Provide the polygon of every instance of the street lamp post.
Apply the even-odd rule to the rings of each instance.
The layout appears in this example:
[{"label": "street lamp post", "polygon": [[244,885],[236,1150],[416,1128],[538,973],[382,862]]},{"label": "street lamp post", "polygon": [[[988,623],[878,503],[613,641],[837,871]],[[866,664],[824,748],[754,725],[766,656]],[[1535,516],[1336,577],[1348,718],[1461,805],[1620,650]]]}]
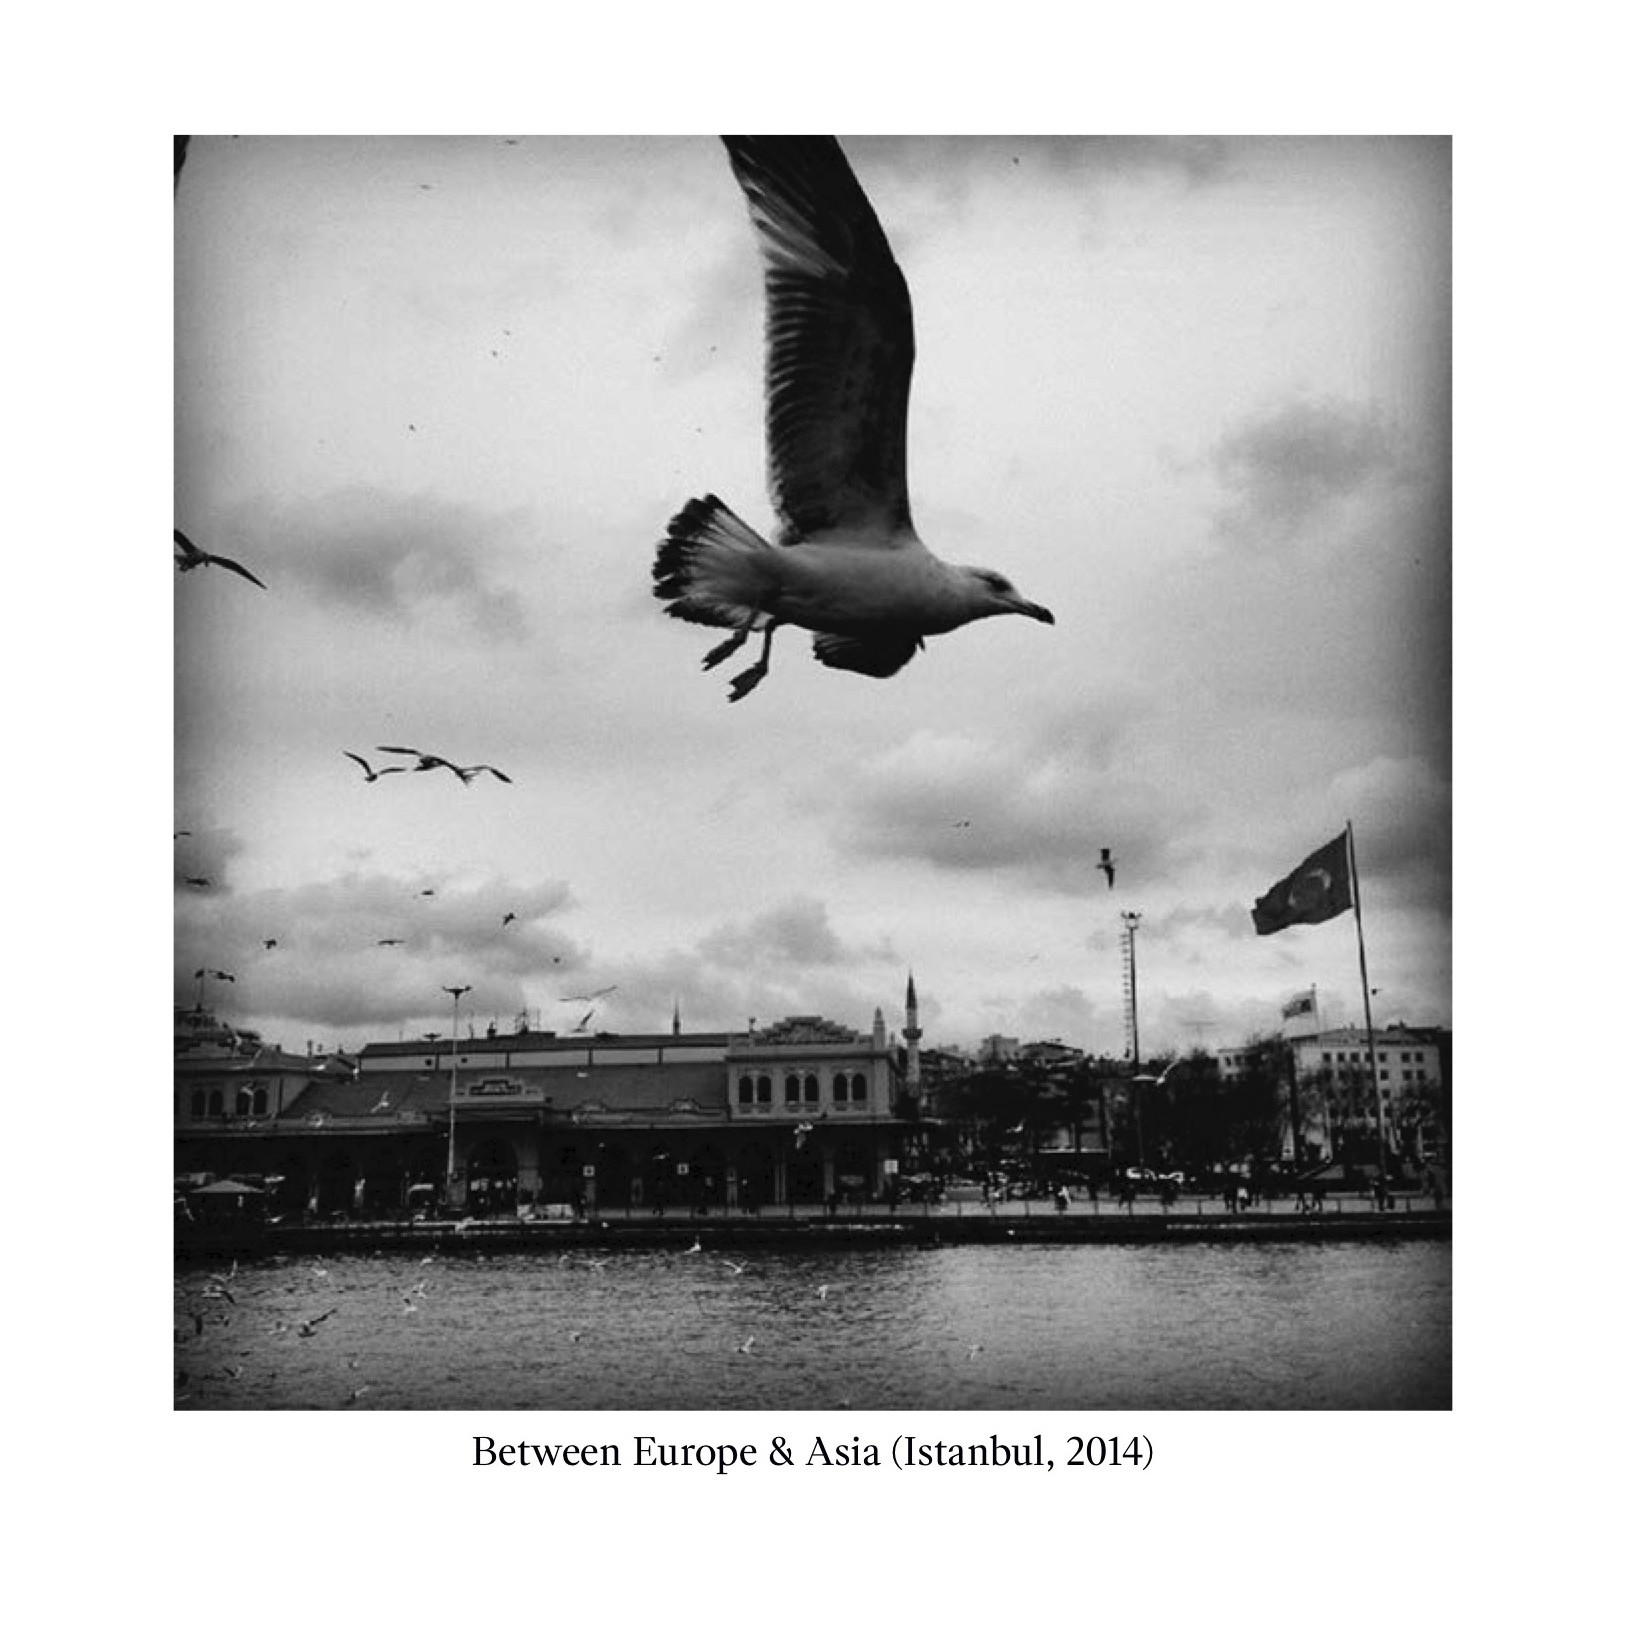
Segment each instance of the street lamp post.
[{"label": "street lamp post", "polygon": [[456,1116],[458,1031],[460,998],[471,989],[468,984],[463,986],[446,986],[442,989],[451,995],[453,1000],[453,1024],[450,1058],[449,1125],[446,1182],[445,1186],[447,1199],[451,1205],[455,1170],[455,1138]]}]

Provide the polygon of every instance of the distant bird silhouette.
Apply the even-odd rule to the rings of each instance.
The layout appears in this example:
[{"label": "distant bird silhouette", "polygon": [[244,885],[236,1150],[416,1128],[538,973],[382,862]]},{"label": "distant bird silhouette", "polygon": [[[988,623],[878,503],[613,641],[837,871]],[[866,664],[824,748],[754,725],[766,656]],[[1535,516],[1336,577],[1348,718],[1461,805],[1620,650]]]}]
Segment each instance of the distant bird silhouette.
[{"label": "distant bird silhouette", "polygon": [[1105,873],[1108,888],[1114,887],[1115,869],[1115,864],[1109,847],[1102,847],[1100,853],[1101,859],[1096,865],[1097,869]]},{"label": "distant bird silhouette", "polygon": [[174,540],[178,550],[176,562],[179,571],[185,573],[204,566],[217,565],[238,574],[264,590],[266,586],[260,579],[238,562],[224,556],[209,553],[199,548],[179,529],[173,529]]},{"label": "distant bird silhouette", "polygon": [[276,948],[279,944],[277,938],[267,938],[263,940],[263,948],[269,950]]},{"label": "distant bird silhouette", "polygon": [[178,839],[182,837],[192,837],[191,830],[178,830],[173,833],[173,839]]},{"label": "distant bird silhouette", "polygon": [[616,991],[619,987],[615,984],[586,994],[570,994],[559,997],[557,1001],[576,1003],[593,1002]]},{"label": "distant bird silhouette", "polygon": [[318,1326],[338,1312],[337,1306],[302,1323],[298,1329],[300,1337],[310,1337],[314,1335]]},{"label": "distant bird silhouette", "polygon": [[403,940],[396,938],[383,938],[376,942],[377,946],[387,947],[398,946],[404,944]]},{"label": "distant bird silhouette", "polygon": [[501,927],[505,926],[515,921],[517,915],[513,912],[508,912],[503,915],[501,922]]},{"label": "distant bird silhouette", "polygon": [[390,1108],[390,1098],[388,1093],[383,1093],[380,1099],[370,1110],[370,1114],[380,1112]]},{"label": "distant bird silhouette", "polygon": [[436,891],[431,888],[425,888],[418,892],[421,897],[435,897]]},{"label": "distant bird silhouette", "polygon": [[398,767],[418,772],[447,769],[457,776],[463,784],[467,785],[478,775],[485,772],[508,784],[512,779],[498,768],[485,764],[461,766],[439,755],[428,753],[412,747],[377,745],[376,752],[409,755],[416,758],[417,763],[410,767]]},{"label": "distant bird silhouette", "polygon": [[586,1029],[590,1020],[596,1011],[591,1009],[584,1015],[572,1029],[574,1033],[581,1032]]},{"label": "distant bird silhouette", "polygon": [[746,1340],[737,1347],[737,1352],[746,1355],[750,1355],[756,1341],[755,1336],[749,1336]]},{"label": "distant bird silhouette", "polygon": [[211,887],[211,881],[208,877],[194,876],[190,876],[185,879],[186,884],[194,887],[203,888],[207,888]]},{"label": "distant bird silhouette", "polygon": [[780,525],[776,544],[762,538],[712,494],[691,501],[671,520],[652,569],[655,594],[673,617],[736,631],[702,660],[709,670],[761,632],[761,657],[730,683],[731,701],[747,696],[768,673],[772,634],[784,622],[811,630],[818,662],[882,679],[910,662],[926,636],[944,634],[977,619],[1012,613],[1053,624],[1053,616],[995,570],[946,564],[925,547],[912,525],[906,470],[908,403],[915,347],[910,294],[879,221],[838,143],[831,137],[727,136],[723,140],[749,210],[764,265],[768,354],[766,420],[771,495]]},{"label": "distant bird silhouette", "polygon": [[384,767],[376,772],[363,757],[350,751],[342,751],[345,757],[352,760],[361,767],[368,783],[373,783],[385,774],[399,774],[407,771],[409,767],[399,766]]}]

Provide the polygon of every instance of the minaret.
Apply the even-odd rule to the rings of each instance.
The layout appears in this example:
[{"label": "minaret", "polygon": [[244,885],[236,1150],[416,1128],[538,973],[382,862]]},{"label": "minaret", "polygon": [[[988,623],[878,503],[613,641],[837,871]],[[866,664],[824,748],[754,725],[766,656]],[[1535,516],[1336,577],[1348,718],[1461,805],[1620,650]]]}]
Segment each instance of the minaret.
[{"label": "minaret", "polygon": [[907,1054],[905,1088],[907,1094],[916,1098],[920,1092],[921,1074],[919,1043],[922,1033],[918,1020],[917,1000],[913,976],[910,970],[906,991],[906,1022],[902,1033],[907,1045]]}]

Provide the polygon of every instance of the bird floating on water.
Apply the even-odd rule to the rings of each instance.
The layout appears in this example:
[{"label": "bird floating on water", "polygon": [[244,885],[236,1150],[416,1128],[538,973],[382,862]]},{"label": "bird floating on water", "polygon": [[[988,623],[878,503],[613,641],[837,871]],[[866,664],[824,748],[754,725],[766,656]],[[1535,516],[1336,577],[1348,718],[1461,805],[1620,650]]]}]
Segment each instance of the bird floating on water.
[{"label": "bird floating on water", "polygon": [[1103,871],[1106,877],[1108,888],[1114,887],[1115,869],[1115,863],[1109,847],[1101,847],[1100,854],[1101,859],[1096,864],[1097,869]]},{"label": "bird floating on water", "polygon": [[811,630],[819,663],[881,678],[896,674],[932,636],[988,616],[1016,614],[1053,624],[1050,610],[1024,598],[1001,572],[943,562],[923,545],[912,524],[906,477],[907,416],[915,343],[909,290],[870,203],[834,137],[722,137],[748,206],[765,266],[767,435],[770,490],[780,524],[775,544],[760,536],[712,494],[690,501],[670,522],[653,564],[654,592],[671,616],[735,631],[703,658],[709,670],[761,632],[760,659],[732,679],[730,700],[741,700],[767,676],[773,632],[785,622]]},{"label": "bird floating on water", "polygon": [[179,529],[173,529],[174,540],[177,548],[176,564],[180,572],[185,573],[201,567],[213,565],[222,567],[243,577],[259,587],[266,588],[263,582],[240,563],[227,557],[207,552],[199,548]]}]

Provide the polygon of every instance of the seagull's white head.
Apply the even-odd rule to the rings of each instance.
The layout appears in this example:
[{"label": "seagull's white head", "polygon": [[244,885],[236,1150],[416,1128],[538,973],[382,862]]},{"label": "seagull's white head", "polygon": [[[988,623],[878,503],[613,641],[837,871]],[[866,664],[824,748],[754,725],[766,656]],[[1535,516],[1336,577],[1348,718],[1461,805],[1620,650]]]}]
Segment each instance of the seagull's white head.
[{"label": "seagull's white head", "polygon": [[1050,625],[1055,622],[1053,614],[1045,607],[1024,598],[1009,579],[995,570],[973,566],[961,566],[953,569],[963,591],[965,621],[1006,614],[1019,614]]}]

